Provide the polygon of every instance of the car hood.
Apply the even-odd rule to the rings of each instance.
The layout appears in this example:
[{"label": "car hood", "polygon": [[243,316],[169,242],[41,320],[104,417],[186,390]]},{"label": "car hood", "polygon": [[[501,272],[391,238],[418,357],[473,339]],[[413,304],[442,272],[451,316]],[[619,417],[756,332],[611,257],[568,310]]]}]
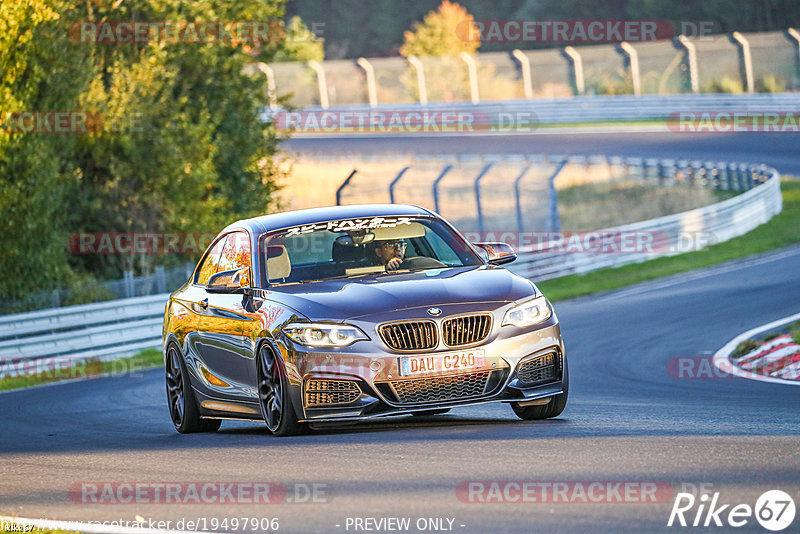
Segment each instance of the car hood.
[{"label": "car hood", "polygon": [[383,275],[374,275],[279,286],[269,292],[269,298],[280,301],[296,310],[312,320],[332,320],[337,321],[389,312],[409,308],[478,302],[510,302],[534,295],[534,286],[530,281],[515,275],[503,268],[492,266],[474,267],[438,269]]}]

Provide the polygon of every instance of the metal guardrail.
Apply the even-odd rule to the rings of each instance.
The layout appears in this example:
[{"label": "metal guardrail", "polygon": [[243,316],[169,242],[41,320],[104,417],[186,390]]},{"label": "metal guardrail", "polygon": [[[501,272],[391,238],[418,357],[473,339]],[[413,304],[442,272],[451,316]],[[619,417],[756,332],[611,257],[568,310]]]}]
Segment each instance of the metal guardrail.
[{"label": "metal guardrail", "polygon": [[163,315],[168,293],[149,296],[43,310],[0,317],[0,364],[15,364],[21,362],[52,358],[63,360],[90,358],[104,360],[130,355],[147,348],[161,346]]},{"label": "metal guardrail", "polygon": [[[386,127],[386,135],[409,134],[464,135],[473,130],[506,132],[535,130],[538,124],[569,124],[590,122],[662,120],[681,112],[776,113],[796,113],[800,106],[800,93],[762,93],[758,94],[685,94],[665,96],[642,95],[582,96],[567,98],[535,100],[508,100],[475,104],[469,102],[431,103],[424,106],[416,103],[411,103],[373,107],[362,105],[342,106],[335,108],[308,107],[303,109],[304,114],[316,113],[314,124],[334,124],[328,132],[324,126],[310,130],[299,128],[292,135],[305,135],[358,134],[381,135],[383,126],[390,123],[391,114],[396,113],[403,118],[415,113],[462,115],[462,119],[447,130],[442,126],[437,132],[438,123],[427,130],[415,123],[413,127],[402,129]],[[365,126],[358,126],[358,115],[373,117],[380,113],[386,114],[386,120],[375,125],[369,120],[363,120]],[[270,120],[283,110],[265,110],[262,115],[263,120]],[[324,114],[330,114],[332,121]]]},{"label": "metal guardrail", "polygon": [[[746,233],[769,220],[782,210],[782,201],[779,173],[775,169],[763,166],[753,166],[748,169],[753,188],[728,200],[693,210],[635,223],[589,232],[583,232],[581,238],[586,239],[592,235],[616,237],[646,235],[649,243],[647,249],[630,253],[612,252],[588,252],[584,249],[574,253],[565,250],[564,241],[550,241],[537,247],[536,251],[520,249],[518,260],[509,266],[512,271],[535,280],[545,280],[575,274],[580,274],[608,267],[617,267],[660,257],[674,255],[693,250],[728,240]],[[658,162],[662,168],[673,174],[679,171],[674,162]],[[710,176],[712,180],[728,179],[719,172]]]}]

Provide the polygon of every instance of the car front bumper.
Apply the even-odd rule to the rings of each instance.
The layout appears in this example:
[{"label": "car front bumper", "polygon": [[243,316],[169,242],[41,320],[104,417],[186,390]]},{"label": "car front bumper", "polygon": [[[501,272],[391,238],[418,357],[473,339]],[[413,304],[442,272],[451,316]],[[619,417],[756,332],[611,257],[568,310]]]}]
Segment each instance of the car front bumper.
[{"label": "car front bumper", "polygon": [[[290,395],[299,420],[309,422],[335,422],[354,421],[490,402],[529,402],[562,394],[567,372],[566,355],[557,320],[554,316],[546,322],[524,331],[505,328],[489,338],[489,342],[472,348],[484,350],[485,366],[467,371],[434,373],[404,377],[400,375],[400,359],[404,354],[386,351],[375,342],[359,342],[345,349],[325,351],[313,351],[287,340],[279,344],[289,379]],[[443,349],[430,354],[449,352]]]}]

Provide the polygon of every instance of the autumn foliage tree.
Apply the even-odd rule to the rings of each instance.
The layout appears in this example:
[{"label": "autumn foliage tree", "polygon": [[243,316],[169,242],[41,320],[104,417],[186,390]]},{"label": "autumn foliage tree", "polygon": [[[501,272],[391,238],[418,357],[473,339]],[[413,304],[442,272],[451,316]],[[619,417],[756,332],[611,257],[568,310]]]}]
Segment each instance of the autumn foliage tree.
[{"label": "autumn foliage tree", "polygon": [[468,39],[468,28],[474,28],[474,18],[464,7],[448,0],[444,0],[437,10],[429,12],[425,17],[423,21],[414,23],[413,30],[404,31],[404,43],[400,49],[400,53],[404,56],[458,56],[461,52],[474,53],[480,46],[480,39]]}]

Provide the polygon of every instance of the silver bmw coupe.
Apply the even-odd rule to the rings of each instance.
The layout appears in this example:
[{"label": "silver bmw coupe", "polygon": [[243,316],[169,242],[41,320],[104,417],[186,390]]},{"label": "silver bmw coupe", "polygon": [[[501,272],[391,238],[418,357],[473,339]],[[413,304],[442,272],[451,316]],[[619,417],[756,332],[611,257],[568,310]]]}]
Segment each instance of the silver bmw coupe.
[{"label": "silver bmw coupe", "polygon": [[558,417],[566,406],[569,385],[567,362],[558,320],[550,302],[532,282],[501,267],[517,258],[505,243],[468,243],[456,229],[432,211],[409,205],[360,205],[293,211],[238,221],[225,228],[207,249],[190,279],[170,296],[165,312],[163,334],[167,394],[171,418],[178,432],[215,431],[223,419],[263,421],[274,435],[292,435],[321,423],[343,423],[388,416],[440,414],[456,407],[489,402],[506,402],[522,420]]}]

